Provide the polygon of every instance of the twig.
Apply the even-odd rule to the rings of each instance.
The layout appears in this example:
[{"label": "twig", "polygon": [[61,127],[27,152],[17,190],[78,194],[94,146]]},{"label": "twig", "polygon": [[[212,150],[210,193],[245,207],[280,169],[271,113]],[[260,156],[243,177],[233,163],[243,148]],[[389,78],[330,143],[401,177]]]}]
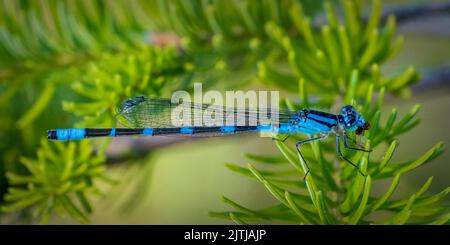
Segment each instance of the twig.
[{"label": "twig", "polygon": [[[448,2],[446,3],[443,2],[439,3],[429,3],[411,6],[407,5],[398,6],[385,8],[382,13],[381,20],[382,23],[385,23],[390,15],[395,15],[397,23],[401,24],[410,20],[415,19],[421,18],[429,16],[444,14],[450,14],[450,3]],[[369,17],[365,16],[363,21],[367,21]]]}]

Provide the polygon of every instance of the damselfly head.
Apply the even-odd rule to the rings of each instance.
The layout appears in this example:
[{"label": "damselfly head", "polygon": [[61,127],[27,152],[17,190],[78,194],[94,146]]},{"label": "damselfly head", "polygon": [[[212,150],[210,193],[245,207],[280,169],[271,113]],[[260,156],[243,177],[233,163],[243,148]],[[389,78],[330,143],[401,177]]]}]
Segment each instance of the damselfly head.
[{"label": "damselfly head", "polygon": [[348,105],[343,107],[341,111],[341,115],[343,119],[344,128],[349,131],[354,132],[356,133],[354,134],[360,135],[364,133],[364,131],[369,129],[371,125],[367,122],[366,122],[362,115],[361,115],[355,110],[353,106]]}]

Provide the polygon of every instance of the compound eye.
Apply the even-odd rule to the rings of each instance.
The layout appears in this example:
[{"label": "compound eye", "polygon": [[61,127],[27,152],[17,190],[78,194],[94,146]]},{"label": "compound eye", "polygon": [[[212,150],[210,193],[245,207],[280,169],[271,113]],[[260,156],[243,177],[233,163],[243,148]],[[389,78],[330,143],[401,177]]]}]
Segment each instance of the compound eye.
[{"label": "compound eye", "polygon": [[353,108],[351,108],[347,110],[346,113],[346,114],[350,116],[355,114],[356,113]]},{"label": "compound eye", "polygon": [[344,106],[341,111],[343,115],[344,114],[349,115],[354,113],[355,111],[353,107],[354,106],[346,105],[348,106]]}]

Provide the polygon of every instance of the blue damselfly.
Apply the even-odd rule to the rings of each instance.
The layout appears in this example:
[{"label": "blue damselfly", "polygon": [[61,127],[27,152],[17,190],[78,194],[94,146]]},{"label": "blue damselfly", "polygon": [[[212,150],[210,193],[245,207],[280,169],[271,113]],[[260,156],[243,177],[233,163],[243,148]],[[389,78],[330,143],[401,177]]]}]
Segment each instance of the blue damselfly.
[{"label": "blue damselfly", "polygon": [[[175,103],[168,99],[155,98],[151,97],[139,96],[126,100],[118,107],[117,116],[129,127],[125,128],[78,128],[56,129],[48,131],[48,139],[55,140],[77,140],[95,137],[112,137],[136,135],[152,136],[169,135],[210,136],[220,136],[255,132],[287,135],[283,138],[272,137],[276,140],[284,141],[292,135],[299,134],[313,135],[316,136],[296,143],[296,148],[299,156],[307,168],[305,176],[309,173],[309,168],[300,150],[300,145],[327,138],[331,133],[335,134],[337,154],[344,160],[358,169],[360,173],[364,175],[357,166],[341,153],[341,136],[345,148],[353,150],[367,152],[363,147],[350,147],[347,142],[348,138],[347,132],[353,132],[357,135],[361,135],[370,128],[370,124],[351,106],[347,105],[342,108],[340,114],[334,114],[316,110],[304,109],[294,112],[287,110],[277,110],[275,119],[267,117],[263,121],[256,115],[269,113],[270,109],[242,109],[187,102],[179,102]],[[196,125],[196,121],[206,113],[213,115],[223,115],[231,113],[234,125],[227,124],[226,117],[216,119],[213,125]],[[176,108],[187,109],[193,115],[180,121],[172,116],[172,112]],[[244,119],[244,123],[236,124],[238,118]]]}]

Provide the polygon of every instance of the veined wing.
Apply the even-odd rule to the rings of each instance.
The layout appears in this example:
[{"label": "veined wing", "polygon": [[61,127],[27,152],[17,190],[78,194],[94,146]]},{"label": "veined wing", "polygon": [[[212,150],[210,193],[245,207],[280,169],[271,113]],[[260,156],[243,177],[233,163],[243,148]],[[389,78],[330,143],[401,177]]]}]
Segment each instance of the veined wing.
[{"label": "veined wing", "polygon": [[[117,109],[117,116],[120,122],[128,127],[142,127],[165,128],[179,127],[180,125],[187,126],[212,126],[221,126],[230,125],[230,117],[234,118],[233,124],[240,126],[275,125],[285,122],[289,122],[292,112],[287,110],[276,110],[268,108],[231,108],[219,105],[201,104],[190,102],[173,102],[169,99],[139,96],[124,101]],[[172,116],[174,112],[176,116]]]}]

